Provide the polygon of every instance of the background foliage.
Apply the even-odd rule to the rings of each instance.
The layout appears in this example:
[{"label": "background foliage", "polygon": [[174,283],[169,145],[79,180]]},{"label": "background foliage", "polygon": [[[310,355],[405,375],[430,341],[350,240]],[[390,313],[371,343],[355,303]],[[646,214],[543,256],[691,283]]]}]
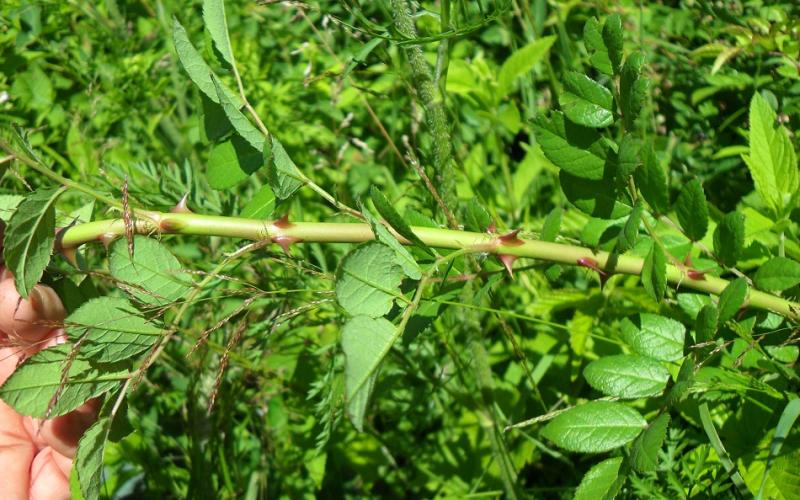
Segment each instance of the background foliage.
[{"label": "background foliage", "polygon": [[[122,282],[138,307],[173,335],[112,423],[105,415],[86,442],[107,434],[101,497],[411,496],[719,498],[749,496],[795,499],[800,493],[797,324],[770,313],[739,309],[750,286],[796,299],[800,292],[796,135],[800,127],[800,9],[795,2],[589,2],[449,1],[417,3],[411,27],[398,14],[407,2],[227,2],[228,49],[220,45],[220,27],[199,3],[144,0],[94,2],[13,2],[0,13],[0,120],[5,138],[15,123],[27,131],[27,141],[62,175],[121,201],[123,181],[134,207],[166,211],[188,193],[188,205],[198,213],[314,221],[349,220],[291,176],[296,169],[351,208],[375,199],[376,186],[409,225],[450,225],[419,173],[427,171],[461,226],[474,231],[522,229],[524,236],[646,256],[644,278],[615,276],[605,282],[592,269],[518,260],[512,280],[494,257],[455,257],[427,282],[429,287],[371,385],[371,401],[353,404],[359,365],[351,357],[361,331],[380,333],[403,315],[399,293],[411,298],[430,256],[420,247],[379,280],[394,293],[368,301],[345,278],[368,268],[377,247],[313,243],[234,254],[246,242],[214,237],[163,237],[162,246],[138,236],[133,260],[124,241],[85,249],[83,273],[54,257],[45,278],[60,291],[72,316],[75,340],[90,331],[84,347],[108,364],[143,355],[156,343],[152,323],[143,322],[109,348],[108,336],[92,327],[110,309],[127,325],[138,315],[119,289]],[[661,276],[666,262],[685,262],[699,272],[737,278],[719,299],[684,289],[668,290]],[[118,212],[75,192],[38,192],[25,203],[58,203],[57,225],[117,216]],[[253,108],[273,137],[266,146],[250,142],[225,107],[225,86],[238,98],[231,54]],[[20,164],[4,161],[2,212],[5,221],[28,190],[52,185]],[[180,54],[177,24],[218,78],[201,86]],[[557,152],[572,132],[581,157],[565,158]],[[171,269],[157,296],[146,292]],[[604,169],[613,155],[618,170],[609,177]],[[343,287],[356,297],[353,306],[341,299]],[[506,427],[539,416],[530,426]]]}]

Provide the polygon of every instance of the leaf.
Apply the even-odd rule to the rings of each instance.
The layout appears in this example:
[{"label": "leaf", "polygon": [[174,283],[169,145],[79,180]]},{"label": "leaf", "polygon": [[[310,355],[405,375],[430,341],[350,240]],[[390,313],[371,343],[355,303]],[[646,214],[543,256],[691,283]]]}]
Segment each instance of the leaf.
[{"label": "leaf", "polygon": [[738,278],[727,285],[720,295],[718,304],[719,316],[718,320],[721,325],[734,317],[742,306],[746,298],[748,290],[747,280],[744,278]]},{"label": "leaf", "polygon": [[420,279],[422,275],[422,271],[416,261],[410,253],[384,225],[365,207],[361,204],[360,211],[370,226],[378,241],[388,246],[394,250],[397,263],[402,267],[406,275],[410,278],[416,280]]},{"label": "leaf", "polygon": [[348,404],[348,414],[354,425],[359,431],[363,431],[363,421],[365,408],[380,364],[402,332],[390,322],[384,318],[373,318],[358,315],[352,318],[343,326],[341,339],[342,347],[345,357],[345,397]]},{"label": "leaf", "polygon": [[610,75],[614,74],[611,62],[609,58],[608,51],[602,36],[602,27],[599,21],[595,18],[591,18],[584,24],[583,38],[586,45],[590,52],[590,64],[603,74]]},{"label": "leaf", "polygon": [[496,102],[500,101],[511,92],[513,84],[517,77],[522,75],[528,72],[547,55],[550,49],[557,37],[553,35],[540,38],[517,50],[508,57],[501,67],[498,76],[498,85],[496,97]]},{"label": "leaf", "polygon": [[683,350],[685,334],[685,328],[681,323],[669,318],[649,313],[642,313],[632,319],[626,318],[620,323],[622,335],[625,341],[636,353],[662,361],[679,361],[683,356]]},{"label": "leaf", "polygon": [[20,195],[14,195],[4,194],[0,196],[0,219],[4,222],[8,222],[19,204],[26,198]]},{"label": "leaf", "polygon": [[569,120],[576,124],[593,128],[602,128],[610,125],[614,122],[613,111],[613,96],[609,90],[587,76],[576,72],[571,71],[563,74],[564,91],[558,96],[561,109]]},{"label": "leaf", "polygon": [[230,65],[234,66],[234,58],[229,37],[223,0],[203,0],[203,16],[204,24],[223,59]]},{"label": "leaf", "polygon": [[623,38],[622,23],[619,14],[613,14],[607,17],[603,26],[602,35],[603,41],[608,51],[608,55],[614,74],[619,74],[623,55]]},{"label": "leaf", "polygon": [[725,266],[730,267],[734,267],[741,256],[744,246],[745,226],[744,220],[744,215],[738,212],[731,212],[723,217],[718,224],[714,232],[713,241],[715,254],[721,263]]},{"label": "leaf", "polygon": [[221,83],[215,75],[211,73],[210,78],[217,94],[218,100],[231,124],[238,134],[254,148],[260,152],[263,152],[266,139],[264,134],[249,120],[245,114],[240,111],[240,104],[232,99],[225,92],[225,90]]},{"label": "leaf", "polygon": [[81,355],[94,361],[102,363],[114,363],[130,358],[150,348],[160,337],[162,329],[143,318],[127,299],[115,297],[100,297],[86,302],[66,318],[64,328],[68,338],[75,344],[81,339]]},{"label": "leaf", "polygon": [[642,144],[640,140],[632,134],[625,134],[620,142],[619,147],[617,161],[617,176],[626,181],[634,173],[641,163],[641,154]]},{"label": "leaf", "polygon": [[605,356],[592,362],[584,368],[584,377],[591,386],[606,395],[627,399],[635,399],[655,396],[663,392],[670,376],[669,371],[659,362],[643,356],[628,354]]},{"label": "leaf", "polygon": [[782,412],[774,433],[770,446],[769,454],[764,472],[762,481],[759,489],[758,498],[762,498],[763,491],[772,466],[776,457],[780,457],[780,451],[790,431],[798,417],[800,417],[800,399],[793,399],[787,403]]},{"label": "leaf", "polygon": [[641,276],[642,284],[649,296],[657,302],[661,301],[665,295],[667,286],[666,265],[666,258],[662,249],[654,240],[651,244],[650,249],[643,263],[642,274]]},{"label": "leaf", "polygon": [[541,116],[533,122],[533,129],[545,155],[553,164],[570,174],[579,177],[592,180],[600,180],[604,178],[606,168],[607,148],[602,138],[595,130],[577,125],[569,121],[565,121],[563,113],[555,111],[549,119]]},{"label": "leaf", "polygon": [[375,207],[378,212],[398,234],[418,247],[430,255],[434,255],[430,248],[413,232],[411,228],[395,209],[386,196],[376,187],[372,186],[370,190],[370,195]]},{"label": "leaf", "polygon": [[265,219],[272,215],[275,207],[275,196],[270,186],[266,185],[260,188],[247,203],[241,211],[240,216],[244,218]]},{"label": "leaf", "polygon": [[403,277],[403,269],[396,263],[394,250],[383,244],[375,241],[362,244],[347,254],[342,261],[337,271],[335,288],[337,301],[351,316],[364,315],[375,318],[387,314],[391,308],[395,297],[400,296],[400,291],[399,287]]},{"label": "leaf", "polygon": [[560,229],[563,210],[559,207],[554,207],[547,216],[544,222],[540,237],[540,241],[554,242],[559,233]]},{"label": "leaf", "polygon": [[207,179],[210,186],[215,189],[226,190],[242,182],[263,166],[263,160],[261,152],[255,149],[240,137],[236,136],[229,140],[214,146],[209,154],[208,163]]},{"label": "leaf", "polygon": [[[466,205],[464,219],[465,225],[465,229],[469,231],[480,232],[486,232],[492,223],[492,218],[486,209],[473,197],[468,200]],[[404,224],[406,222],[401,219]]]},{"label": "leaf", "polygon": [[782,214],[787,205],[788,199],[800,189],[800,174],[798,170],[797,157],[791,140],[785,128],[776,124],[776,115],[768,103],[759,93],[755,93],[750,103],[749,114],[750,129],[749,138],[749,154],[742,156],[752,175],[756,190],[766,205],[778,215]]},{"label": "leaf", "polygon": [[626,129],[632,130],[635,121],[641,111],[642,101],[637,94],[635,87],[641,75],[645,60],[644,52],[636,51],[628,56],[621,71],[620,82],[620,106]]},{"label": "leaf", "polygon": [[[178,57],[180,61],[193,83],[197,86],[199,90],[215,103],[220,103],[217,90],[211,76],[213,72],[193,45],[189,39],[185,29],[175,17],[173,20],[173,40]],[[240,97],[222,84],[219,84],[227,101],[232,102],[234,108],[239,109],[242,105]]]},{"label": "leaf", "polygon": [[16,208],[5,229],[3,256],[7,267],[13,273],[17,290],[23,298],[27,298],[30,292],[41,278],[50,260],[55,240],[55,210],[54,205],[59,196],[64,192],[65,188],[44,188],[35,191],[27,196]]},{"label": "leaf", "polygon": [[643,205],[637,201],[634,206],[618,238],[618,252],[623,253],[634,247],[638,237],[643,209]]},{"label": "leaf", "polygon": [[81,494],[88,499],[95,499],[100,497],[100,492],[103,479],[103,464],[104,451],[110,427],[110,418],[106,416],[100,418],[87,429],[79,441],[75,457],[74,466],[79,481]]},{"label": "leaf", "polygon": [[697,343],[707,342],[714,339],[719,321],[719,314],[717,308],[713,305],[707,303],[698,313],[695,324],[695,339]]},{"label": "leaf", "polygon": [[135,298],[145,304],[161,306],[169,304],[183,297],[193,285],[192,276],[183,271],[180,263],[162,244],[155,240],[138,234],[134,239],[135,254],[132,261],[128,252],[126,240],[122,239],[115,241],[111,247],[109,259],[109,266],[111,274],[114,278],[132,286],[127,292]]},{"label": "leaf", "polygon": [[669,200],[667,184],[667,179],[664,171],[658,163],[652,144],[642,146],[642,166],[634,172],[634,176],[636,184],[643,197],[648,203],[656,214],[666,214],[669,210]]},{"label": "leaf", "polygon": [[587,471],[577,489],[573,500],[610,500],[614,498],[622,485],[617,483],[620,467],[622,463],[622,457],[613,457],[605,460],[595,465]]},{"label": "leaf", "polygon": [[[70,344],[61,344],[43,350],[31,357],[18,367],[0,388],[0,398],[20,414],[37,418],[49,417],[54,418],[70,412],[89,400],[115,388],[118,384],[129,376],[127,370],[105,367],[101,370],[92,366],[89,362],[80,357],[75,357],[70,364],[66,382],[62,385],[62,373],[72,347]],[[52,399],[58,391],[59,395],[48,416],[48,408]]]},{"label": "leaf", "polygon": [[800,283],[800,263],[785,257],[774,257],[762,265],[756,272],[754,276],[754,283],[758,288],[768,291],[782,291],[792,287]]},{"label": "leaf", "polygon": [[281,142],[274,136],[271,137],[272,146],[271,150],[272,158],[272,162],[267,161],[269,167],[267,174],[269,182],[276,196],[281,200],[287,199],[291,195],[305,183],[305,180],[285,150]]},{"label": "leaf", "polygon": [[642,473],[654,471],[658,464],[658,459],[659,451],[665,439],[670,418],[668,413],[662,413],[651,422],[648,427],[634,442],[631,448],[630,463],[635,470]]},{"label": "leaf", "polygon": [[685,235],[692,241],[700,241],[705,235],[708,228],[708,209],[704,191],[700,183],[697,179],[693,179],[684,185],[676,202],[675,210],[679,221]]},{"label": "leaf", "polygon": [[595,217],[606,219],[617,219],[625,216],[630,213],[631,208],[626,201],[620,201],[623,195],[606,181],[594,181],[577,177],[561,171],[559,175],[560,184],[567,200],[583,212]]},{"label": "leaf", "polygon": [[593,401],[588,403],[572,408],[558,415],[546,426],[541,431],[542,435],[560,447],[570,451],[588,453],[601,453],[622,446],[631,441],[645,428],[647,423],[637,411],[621,403],[608,401]]}]

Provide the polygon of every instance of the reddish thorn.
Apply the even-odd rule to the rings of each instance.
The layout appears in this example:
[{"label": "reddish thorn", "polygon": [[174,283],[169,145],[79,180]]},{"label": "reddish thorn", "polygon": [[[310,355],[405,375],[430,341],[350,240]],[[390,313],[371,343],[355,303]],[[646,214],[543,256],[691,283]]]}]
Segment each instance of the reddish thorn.
[{"label": "reddish thorn", "polygon": [[687,275],[690,279],[695,280],[701,281],[705,280],[705,273],[694,269],[690,269],[687,271]]},{"label": "reddish thorn", "polygon": [[189,193],[186,193],[176,205],[172,208],[170,210],[171,213],[193,213],[188,207],[188,199]]},{"label": "reddish thorn", "polygon": [[496,225],[495,221],[493,221],[488,225],[487,229],[487,233],[488,233],[492,234],[496,232]]},{"label": "reddish thorn", "polygon": [[294,237],[288,236],[275,236],[272,240],[275,244],[279,245],[286,254],[289,255],[289,251],[290,245],[300,241],[299,239]]},{"label": "reddish thorn", "polygon": [[289,227],[293,224],[289,223],[288,214],[284,214],[281,218],[273,222],[273,225],[279,228],[283,228],[284,229]]},{"label": "reddish thorn", "polygon": [[690,253],[689,255],[688,253],[683,262],[683,264],[689,267],[692,267],[693,265],[691,257]]},{"label": "reddish thorn", "polygon": [[518,246],[524,243],[521,239],[518,238],[519,228],[510,232],[500,236],[498,238],[502,246]]},{"label": "reddish thorn", "polygon": [[66,260],[76,268],[79,268],[77,257],[77,250],[74,246],[73,248],[62,248],[60,251]]},{"label": "reddish thorn", "polygon": [[609,274],[605,271],[600,268],[598,263],[595,259],[588,257],[582,257],[577,260],[577,265],[588,268],[597,272],[600,278],[600,282],[601,288],[609,278]]},{"label": "reddish thorn", "polygon": [[498,259],[500,260],[508,272],[509,276],[513,278],[513,263],[518,257],[513,255],[503,254],[497,254]]},{"label": "reddish thorn", "polygon": [[104,246],[107,249],[112,242],[118,238],[117,234],[108,232],[110,233],[105,233],[98,236],[98,239]]}]

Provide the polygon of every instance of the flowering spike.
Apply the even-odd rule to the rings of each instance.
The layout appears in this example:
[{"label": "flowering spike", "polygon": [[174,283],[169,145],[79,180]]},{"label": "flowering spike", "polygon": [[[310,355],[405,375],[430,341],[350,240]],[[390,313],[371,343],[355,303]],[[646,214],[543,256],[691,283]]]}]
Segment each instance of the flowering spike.
[{"label": "flowering spike", "polygon": [[172,208],[170,210],[171,213],[186,213],[188,214],[193,213],[188,207],[188,199],[189,193],[187,192],[176,205]]},{"label": "flowering spike", "polygon": [[290,255],[289,249],[291,245],[295,243],[301,241],[297,238],[283,235],[278,235],[280,236],[275,236],[272,240],[273,242],[281,247],[285,254]]},{"label": "flowering spike", "polygon": [[505,254],[497,254],[498,259],[500,260],[508,272],[509,276],[513,278],[513,263],[518,257],[513,255]]},{"label": "flowering spike", "polygon": [[504,246],[518,246],[523,244],[525,242],[518,238],[519,229],[517,229],[512,231],[498,237],[500,244]]},{"label": "flowering spike", "polygon": [[284,214],[281,218],[273,222],[273,225],[279,228],[285,229],[290,227],[292,225],[289,221],[288,214]]}]

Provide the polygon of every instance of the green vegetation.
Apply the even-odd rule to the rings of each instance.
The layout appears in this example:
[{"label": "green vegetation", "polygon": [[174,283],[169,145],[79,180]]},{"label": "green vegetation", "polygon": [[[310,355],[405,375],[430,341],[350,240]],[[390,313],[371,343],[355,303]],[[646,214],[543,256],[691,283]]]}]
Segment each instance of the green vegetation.
[{"label": "green vegetation", "polygon": [[800,176],[796,130],[800,130],[800,5],[794,2],[684,0],[675,4],[493,0],[285,2],[126,0],[51,3],[15,0],[0,13],[0,217],[5,222],[4,259],[23,298],[41,281],[59,291],[68,313],[64,326],[69,343],[43,350],[26,361],[0,388],[0,398],[22,414],[44,418],[66,414],[98,394],[104,397],[99,419],[81,439],[71,480],[75,498],[449,497],[538,498],[799,498],[800,494],[800,336]]}]

